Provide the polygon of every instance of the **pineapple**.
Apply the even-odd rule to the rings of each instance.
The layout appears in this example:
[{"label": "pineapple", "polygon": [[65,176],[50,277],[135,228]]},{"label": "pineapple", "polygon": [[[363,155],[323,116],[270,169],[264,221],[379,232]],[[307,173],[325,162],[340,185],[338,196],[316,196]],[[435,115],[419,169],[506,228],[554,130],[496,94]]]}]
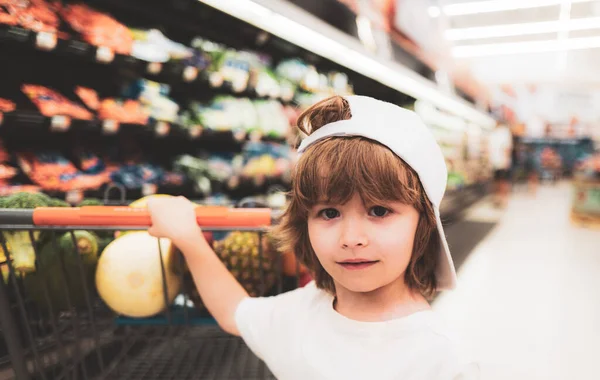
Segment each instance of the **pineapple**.
[{"label": "pineapple", "polygon": [[[230,233],[222,240],[214,242],[213,247],[216,253],[228,269],[252,297],[262,296],[268,293],[276,283],[277,279],[277,262],[275,253],[267,236],[263,236],[262,247],[262,256],[259,249],[260,237],[259,233],[251,232],[234,231]],[[195,288],[191,292],[190,299],[198,306],[202,304]]]}]

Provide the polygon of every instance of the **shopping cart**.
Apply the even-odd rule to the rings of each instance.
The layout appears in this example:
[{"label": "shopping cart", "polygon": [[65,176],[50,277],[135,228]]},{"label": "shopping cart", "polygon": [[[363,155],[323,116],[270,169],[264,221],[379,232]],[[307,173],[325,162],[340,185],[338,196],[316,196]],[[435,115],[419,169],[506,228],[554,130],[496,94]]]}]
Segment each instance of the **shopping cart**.
[{"label": "shopping cart", "polygon": [[[43,310],[32,299],[9,258],[9,251],[4,236],[0,238],[6,259],[3,264],[8,273],[7,283],[0,281],[0,380],[59,379],[274,379],[263,363],[249,351],[240,338],[230,336],[221,331],[209,314],[201,306],[191,307],[189,289],[185,289],[178,297],[179,301],[159,314],[148,318],[127,318],[110,310],[86,279],[86,272],[79,254],[75,255],[77,259],[78,273],[63,271],[57,275],[67,308],[53,311],[47,289],[40,289],[49,306]],[[146,210],[126,207],[90,206],[78,208],[40,208],[29,210],[0,210],[0,231],[19,230],[28,231],[36,256],[36,271],[42,271],[39,248],[33,232],[44,231],[56,243],[57,236],[70,233],[75,244],[75,230],[105,231],[145,230],[150,224],[150,217]],[[198,207],[198,221],[204,231],[220,232],[241,230],[255,232],[263,239],[265,230],[275,216],[274,211],[264,208]],[[297,280],[291,281],[278,269],[276,284],[271,288],[263,287],[260,295],[277,294],[297,286]],[[66,278],[76,275],[81,277],[83,289],[71,289]],[[74,292],[83,290],[85,301],[82,307],[73,305]],[[167,285],[163,276],[163,296],[167,299]],[[263,258],[262,244],[258,245]]]}]

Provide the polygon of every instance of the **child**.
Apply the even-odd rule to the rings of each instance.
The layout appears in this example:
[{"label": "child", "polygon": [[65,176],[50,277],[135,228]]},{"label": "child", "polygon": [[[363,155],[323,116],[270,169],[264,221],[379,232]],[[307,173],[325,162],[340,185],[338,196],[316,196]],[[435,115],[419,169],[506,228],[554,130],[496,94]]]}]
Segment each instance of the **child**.
[{"label": "child", "polygon": [[299,117],[298,126],[308,136],[299,147],[300,157],[293,176],[289,205],[274,233],[281,243],[282,250],[293,252],[310,271],[315,281],[304,287],[273,297],[251,298],[220,261],[205,241],[195,221],[194,206],[182,197],[150,200],[149,205],[153,225],[148,231],[154,236],[170,238],[183,252],[203,301],[223,330],[241,336],[256,355],[264,360],[279,380],[356,379],[380,380],[469,379],[477,377],[477,365],[462,360],[454,343],[437,322],[428,302],[437,291],[455,287],[456,276],[440,220],[439,207],[446,185],[447,171],[441,151],[430,131],[414,113],[391,104],[361,96],[335,97],[316,103]]}]

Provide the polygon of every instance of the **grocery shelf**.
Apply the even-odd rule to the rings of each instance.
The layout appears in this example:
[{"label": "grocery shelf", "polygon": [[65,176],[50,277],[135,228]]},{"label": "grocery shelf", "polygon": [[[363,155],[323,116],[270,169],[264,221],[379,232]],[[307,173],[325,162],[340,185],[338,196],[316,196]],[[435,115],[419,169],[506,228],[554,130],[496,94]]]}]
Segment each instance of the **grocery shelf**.
[{"label": "grocery shelf", "polygon": [[274,98],[258,94],[255,89],[249,88],[236,92],[228,82],[215,83],[211,81],[206,72],[200,71],[195,67],[178,61],[156,62],[148,62],[129,55],[115,53],[104,47],[98,47],[77,39],[62,39],[53,34],[25,29],[17,26],[0,25],[0,44],[10,44],[25,50],[43,52],[72,59],[77,59],[85,62],[108,66],[126,73],[130,76],[143,77],[159,82],[181,87],[185,91],[192,94],[209,93],[224,94],[255,99],[274,99],[286,104],[292,104],[292,99],[278,97]]},{"label": "grocery shelf", "polygon": [[270,142],[284,143],[286,139],[281,137],[263,136],[256,133],[249,134],[245,131],[221,130],[204,129],[200,126],[187,127],[174,123],[152,120],[146,125],[132,124],[121,124],[113,120],[83,120],[71,118],[63,115],[45,116],[36,111],[25,111],[17,110],[12,112],[4,113],[0,123],[0,131],[11,133],[24,133],[28,134],[32,132],[47,133],[83,132],[88,133],[96,133],[104,135],[115,135],[121,132],[128,133],[134,133],[149,137],[162,138],[175,137],[193,141],[200,141],[208,145],[218,143],[241,144],[246,141],[255,140]]}]

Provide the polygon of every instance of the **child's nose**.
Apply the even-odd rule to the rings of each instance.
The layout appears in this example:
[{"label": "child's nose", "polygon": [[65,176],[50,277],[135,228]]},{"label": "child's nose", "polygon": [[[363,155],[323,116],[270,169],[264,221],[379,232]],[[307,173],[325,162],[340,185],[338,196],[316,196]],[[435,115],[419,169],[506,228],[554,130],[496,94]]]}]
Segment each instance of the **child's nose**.
[{"label": "child's nose", "polygon": [[342,233],[340,238],[341,240],[341,246],[344,248],[350,248],[363,247],[368,245],[368,239],[367,235],[362,227],[360,222],[356,221],[346,221],[344,224]]}]

